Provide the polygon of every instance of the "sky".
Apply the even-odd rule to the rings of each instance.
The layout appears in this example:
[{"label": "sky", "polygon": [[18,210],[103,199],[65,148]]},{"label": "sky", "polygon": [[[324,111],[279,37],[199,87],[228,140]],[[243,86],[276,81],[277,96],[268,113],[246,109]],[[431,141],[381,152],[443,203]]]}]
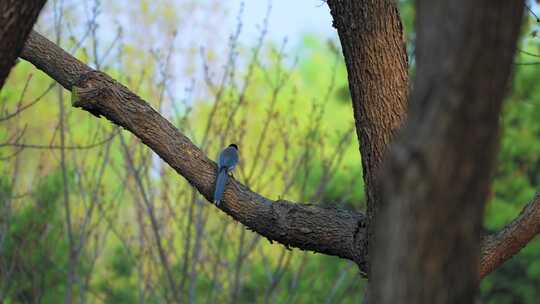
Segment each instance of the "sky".
[{"label": "sky", "polygon": [[[276,42],[282,41],[285,36],[294,46],[301,41],[302,37],[305,33],[320,35],[323,41],[329,38],[337,38],[337,34],[332,25],[332,20],[328,6],[323,0],[272,0],[271,3],[272,12],[269,20],[269,30],[268,34],[270,39]],[[269,1],[265,0],[229,0],[230,9],[228,21],[228,27],[232,30],[235,26],[237,13],[242,3],[244,3],[244,7],[243,22],[246,24],[244,29],[246,42],[255,41],[258,34],[256,26],[261,23],[265,16]],[[540,16],[540,7],[537,1],[532,1],[528,0],[529,6],[534,13]]]},{"label": "sky", "polygon": [[[324,40],[338,36],[332,25],[332,20],[329,9],[325,2],[318,0],[273,0],[271,3],[271,12],[269,20],[269,30],[268,34],[270,39],[276,42],[281,42],[285,37],[293,45],[297,45],[301,40],[304,34],[316,34]],[[262,24],[268,8],[268,1],[264,0],[231,0],[229,9],[228,27],[232,30],[235,26],[239,9],[242,3],[244,4],[243,17],[244,28],[243,29],[245,42],[251,42],[256,40],[258,35],[257,26]]]}]

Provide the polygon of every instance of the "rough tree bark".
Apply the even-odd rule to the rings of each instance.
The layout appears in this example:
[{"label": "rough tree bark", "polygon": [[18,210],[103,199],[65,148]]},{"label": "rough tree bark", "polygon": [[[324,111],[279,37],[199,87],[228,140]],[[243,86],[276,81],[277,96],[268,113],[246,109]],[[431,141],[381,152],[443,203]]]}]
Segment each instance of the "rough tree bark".
[{"label": "rough tree bark", "polygon": [[[341,43],[347,68],[349,85],[353,106],[357,135],[359,141],[367,202],[368,240],[372,238],[374,229],[372,229],[380,203],[380,186],[378,180],[378,172],[388,145],[405,120],[407,108],[408,82],[408,63],[402,25],[397,7],[394,1],[368,1],[328,0],[333,18],[333,26],[337,29]],[[363,254],[367,255],[368,244],[364,244]]]},{"label": "rough tree bark", "polygon": [[540,192],[535,195],[532,201],[525,206],[519,216],[514,220],[498,232],[494,234],[486,236],[482,242],[482,247],[480,265],[480,278],[484,277],[518,252],[530,242],[534,237],[540,233]]},{"label": "rough tree bark", "polygon": [[23,47],[27,37],[36,21],[38,16],[47,0],[0,0],[0,78],[0,89],[2,88],[7,77]]},{"label": "rough tree bark", "polygon": [[510,73],[524,6],[523,1],[462,0],[452,1],[418,0],[416,27],[417,41],[416,48],[417,76],[414,83],[409,120],[399,140],[390,150],[383,177],[383,209],[378,220],[373,265],[375,269],[371,278],[370,303],[473,303],[477,291],[482,219],[498,145],[499,116]]}]

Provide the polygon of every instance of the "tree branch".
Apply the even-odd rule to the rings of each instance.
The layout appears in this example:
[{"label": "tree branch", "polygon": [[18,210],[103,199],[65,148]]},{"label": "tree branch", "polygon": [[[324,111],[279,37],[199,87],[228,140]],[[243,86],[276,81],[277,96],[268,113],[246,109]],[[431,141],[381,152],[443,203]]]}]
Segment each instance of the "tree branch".
[{"label": "tree branch", "polygon": [[[20,57],[30,62],[60,83],[65,88],[72,91],[72,102],[74,107],[79,107],[98,117],[103,116],[112,122],[130,131],[157,154],[202,194],[208,201],[212,200],[217,165],[211,160],[183,134],[142,99],[104,73],[93,70],[36,32],[31,32]],[[220,209],[252,230],[262,235],[271,241],[276,241],[284,245],[340,257],[356,262],[361,270],[365,270],[365,248],[361,245],[366,236],[365,216],[359,213],[337,208],[295,203],[283,200],[273,201],[253,192],[244,185],[231,178],[226,188]]]},{"label": "tree branch", "polygon": [[484,238],[482,244],[482,255],[480,263],[480,278],[484,277],[499,266],[516,254],[531,241],[534,237],[540,233],[540,192],[537,192],[534,198],[522,210],[519,216],[501,230]]},{"label": "tree branch", "polygon": [[371,240],[374,230],[374,225],[381,203],[381,193],[379,169],[383,163],[387,148],[406,118],[408,103],[408,64],[403,29],[396,2],[390,1],[328,0],[327,4],[333,17],[333,25],[338,32],[346,64],[356,129],[360,150],[367,203],[366,213],[369,224],[368,234]]}]

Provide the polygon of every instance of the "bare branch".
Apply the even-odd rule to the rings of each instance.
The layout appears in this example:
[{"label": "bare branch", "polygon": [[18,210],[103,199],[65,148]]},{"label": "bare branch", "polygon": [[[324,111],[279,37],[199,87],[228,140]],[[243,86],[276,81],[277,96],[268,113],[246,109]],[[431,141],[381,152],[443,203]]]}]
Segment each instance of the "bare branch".
[{"label": "bare branch", "polygon": [[522,210],[519,216],[498,232],[485,237],[482,244],[482,255],[480,263],[480,278],[484,277],[499,266],[516,254],[531,241],[534,237],[540,233],[540,192],[537,192],[534,198]]},{"label": "bare branch", "polygon": [[31,144],[19,143],[20,137],[16,140],[3,143],[0,143],[0,148],[8,146],[23,149],[34,149],[57,150],[61,149],[68,150],[84,150],[99,147],[111,141],[115,136],[119,134],[120,130],[112,131],[110,135],[104,139],[90,144],[84,145],[73,145],[69,146],[53,145],[47,145]]},{"label": "bare branch", "polygon": [[[53,82],[44,92],[32,101],[24,105],[23,105],[19,102],[18,106],[17,104],[17,109],[12,112],[7,114],[4,116],[0,117],[0,122],[11,119],[12,118],[20,114],[25,110],[31,107],[40,101],[56,84]],[[28,85],[25,85],[25,89],[26,87]]]},{"label": "bare branch", "polygon": [[[155,152],[177,172],[189,181],[207,200],[211,202],[215,178],[216,164],[212,161],[184,135],[142,99],[104,73],[93,70],[36,32],[32,32],[20,57],[30,62],[56,80],[73,94],[73,105],[84,109],[96,116],[102,116],[130,131]],[[362,246],[366,233],[365,218],[363,214],[331,207],[323,207],[307,204],[300,204],[282,200],[273,201],[253,192],[232,177],[225,190],[224,201],[219,208],[238,221],[272,241],[274,240],[285,245],[341,257],[351,260],[362,267],[366,248]]]}]

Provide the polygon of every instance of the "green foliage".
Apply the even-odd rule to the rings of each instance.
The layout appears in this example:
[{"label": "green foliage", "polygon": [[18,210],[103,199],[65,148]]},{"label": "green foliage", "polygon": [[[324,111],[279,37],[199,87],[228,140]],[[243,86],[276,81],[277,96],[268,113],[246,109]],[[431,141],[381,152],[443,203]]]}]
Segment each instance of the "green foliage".
[{"label": "green foliage", "polygon": [[125,254],[125,249],[121,247],[117,247],[112,255],[111,260],[112,271],[116,276],[121,277],[129,277],[132,273],[135,266],[134,262],[130,256]]},{"label": "green foliage", "polygon": [[61,207],[59,198],[62,192],[61,174],[54,173],[40,180],[32,196],[25,205],[13,211],[9,221],[9,232],[6,238],[2,252],[2,262],[10,261],[9,265],[15,270],[6,275],[7,279],[7,297],[15,302],[30,303],[40,302],[51,303],[62,301],[63,291],[65,280],[65,267],[67,259],[67,247],[62,223],[57,209]]}]

